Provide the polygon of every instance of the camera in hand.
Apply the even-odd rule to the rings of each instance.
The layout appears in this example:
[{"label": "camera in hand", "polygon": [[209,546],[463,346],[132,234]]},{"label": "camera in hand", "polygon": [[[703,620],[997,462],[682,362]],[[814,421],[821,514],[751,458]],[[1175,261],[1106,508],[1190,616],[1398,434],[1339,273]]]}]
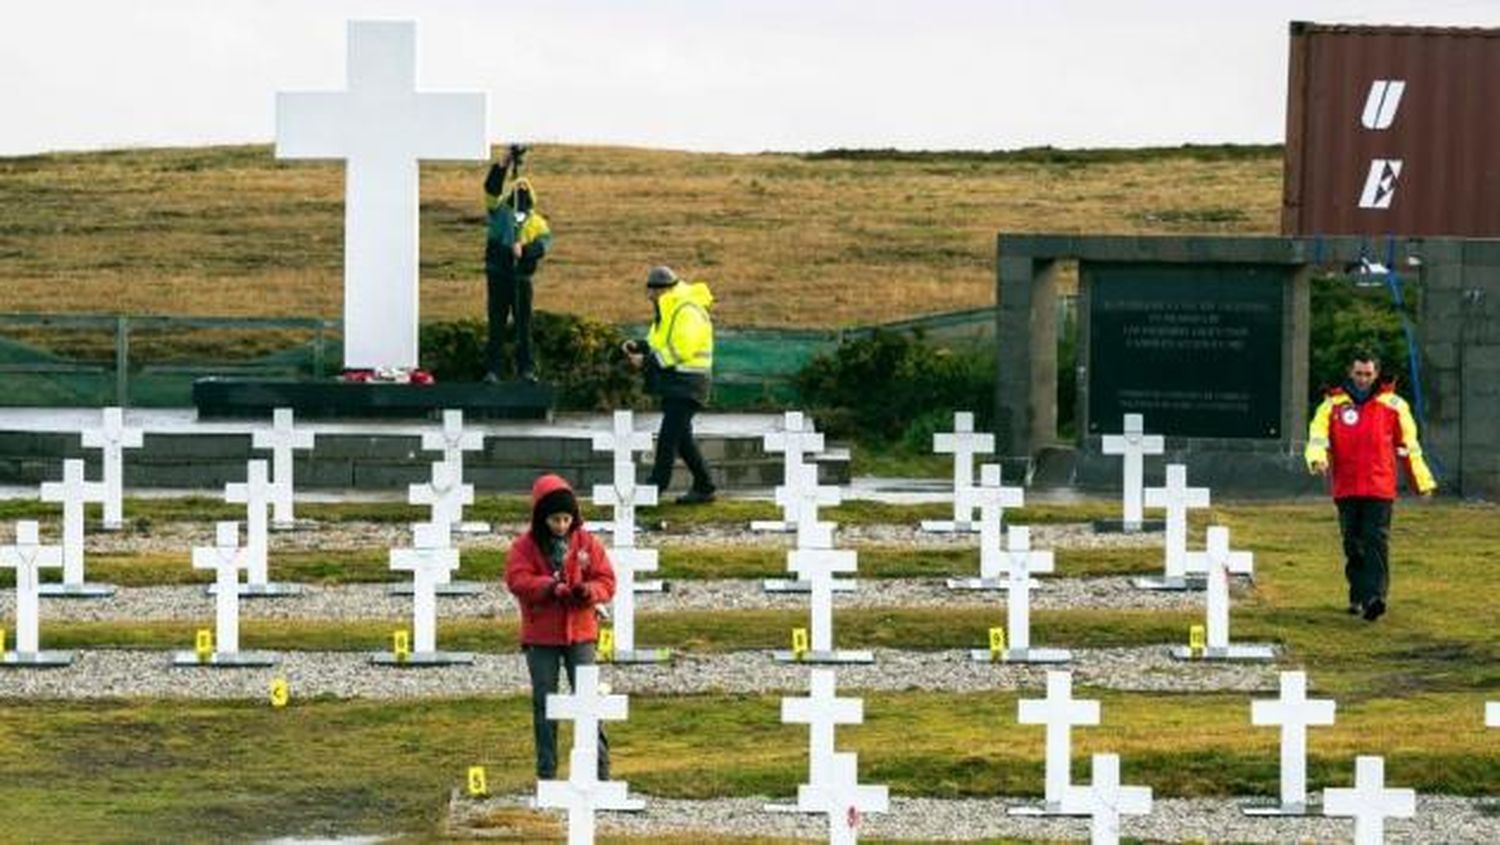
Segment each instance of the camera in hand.
[{"label": "camera in hand", "polygon": [[520,166],[522,164],[524,157],[528,151],[528,147],[521,144],[511,144],[509,150],[511,162],[516,166]]}]

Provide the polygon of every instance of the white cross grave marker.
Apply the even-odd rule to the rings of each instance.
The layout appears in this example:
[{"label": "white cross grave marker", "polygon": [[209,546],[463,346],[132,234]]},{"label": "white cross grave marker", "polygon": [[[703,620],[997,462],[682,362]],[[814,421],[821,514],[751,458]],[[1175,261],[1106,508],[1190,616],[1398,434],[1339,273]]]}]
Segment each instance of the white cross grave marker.
[{"label": "white cross grave marker", "polygon": [[411,368],[417,366],[419,160],[483,160],[489,157],[484,93],[429,93],[416,91],[417,50],[413,21],[349,21],[347,33],[347,91],[278,93],[276,108],[276,156],[285,159],[346,159],[344,314],[346,368]]},{"label": "white cross grave marker", "polygon": [[993,454],[995,447],[994,434],[978,433],[974,431],[974,414],[970,412],[954,412],[954,432],[933,434],[934,453],[954,454],[954,513],[952,521],[923,521],[920,526],[924,531],[965,533],[973,531],[972,511],[976,503],[970,496],[973,490],[975,454]]},{"label": "white cross grave marker", "polygon": [[[833,777],[833,759],[836,751],[835,734],[837,725],[859,724],[863,723],[863,702],[861,698],[837,697],[835,690],[836,676],[832,669],[815,669],[810,672],[810,692],[806,698],[784,697],[781,702],[781,722],[788,724],[807,724],[809,728],[809,772],[807,785],[813,787],[831,782]],[[800,810],[817,810],[799,805]]]},{"label": "white cross grave marker", "polygon": [[38,522],[29,520],[16,522],[16,536],[13,545],[0,546],[0,568],[14,569],[16,573],[15,646],[13,651],[0,654],[0,664],[18,666],[64,666],[73,663],[72,652],[41,651],[39,644],[39,619],[40,569],[44,567],[61,569],[65,563],[61,546],[40,544]]},{"label": "white cross grave marker", "polygon": [[857,570],[857,553],[853,550],[819,549],[791,549],[788,553],[790,567],[800,580],[809,583],[811,614],[809,651],[801,655],[788,651],[775,653],[776,660],[784,662],[836,663],[873,663],[873,653],[866,650],[835,650],[833,646],[832,600],[836,573],[849,573]]},{"label": "white cross grave marker", "polygon": [[612,521],[591,523],[591,530],[613,533],[617,547],[635,547],[635,507],[657,505],[659,492],[655,485],[638,485],[636,481],[636,462],[635,453],[650,450],[653,438],[649,431],[635,431],[632,411],[614,411],[611,431],[592,433],[592,444],[595,451],[613,451],[613,485],[594,485],[592,496],[595,503],[609,505],[614,508],[614,517]]},{"label": "white cross grave marker", "polygon": [[1087,786],[1071,786],[1067,788],[1063,802],[1063,812],[1083,814],[1091,817],[1090,832],[1090,845],[1115,845],[1119,840],[1121,815],[1148,815],[1152,807],[1152,791],[1150,787],[1120,786],[1119,757],[1114,754],[1096,754],[1092,756],[1091,783]]},{"label": "white cross grave marker", "polygon": [[239,603],[242,587],[239,578],[240,570],[248,568],[248,546],[240,547],[237,521],[216,522],[215,545],[210,547],[194,547],[192,551],[192,565],[194,569],[212,570],[215,574],[215,638],[213,652],[204,659],[195,650],[174,653],[173,664],[179,666],[207,665],[218,666],[266,666],[276,664],[276,656],[263,652],[241,652],[239,646]]},{"label": "white cross grave marker", "polygon": [[247,482],[226,484],[224,490],[225,502],[246,505],[246,542],[244,550],[245,564],[248,571],[246,582],[238,588],[243,596],[264,597],[293,595],[301,592],[300,585],[269,582],[268,567],[269,548],[268,509],[278,486],[270,481],[268,463],[264,460],[252,460],[247,463]]},{"label": "white cross grave marker", "polygon": [[1210,492],[1208,488],[1188,487],[1186,481],[1186,466],[1182,464],[1168,464],[1165,469],[1165,487],[1147,488],[1144,492],[1144,507],[1166,509],[1164,542],[1165,554],[1163,577],[1136,578],[1133,583],[1140,589],[1187,589],[1186,566],[1188,522],[1188,509],[1205,508],[1210,505]]},{"label": "white cross grave marker", "polygon": [[[443,462],[453,468],[454,475],[461,480],[464,475],[464,451],[481,451],[484,447],[484,434],[481,430],[465,430],[462,410],[449,410],[443,411],[443,422],[440,430],[422,433],[422,449],[429,451],[439,451],[443,453]],[[486,522],[467,522],[462,520],[462,509],[460,506],[454,528],[462,533],[487,533],[491,528]]]},{"label": "white cross grave marker", "polygon": [[411,505],[430,505],[430,523],[440,526],[447,534],[446,546],[450,543],[453,526],[460,521],[463,507],[472,504],[474,499],[473,485],[463,483],[456,467],[444,460],[434,462],[431,466],[431,476],[429,482],[410,484],[408,488],[408,501]]},{"label": "white cross grave marker", "polygon": [[881,785],[862,785],[858,783],[857,755],[853,753],[837,753],[832,755],[829,780],[822,784],[798,786],[798,807],[827,814],[830,845],[851,845],[857,841],[858,828],[865,814],[872,812],[887,812],[889,805],[888,787]]},{"label": "white cross grave marker", "polygon": [[639,573],[656,571],[658,564],[658,549],[625,547],[610,549],[616,580],[615,592],[611,604],[611,618],[613,627],[614,643],[611,661],[618,663],[650,663],[665,662],[670,656],[670,650],[664,648],[637,650],[634,626],[636,607],[635,598],[644,585],[654,584],[659,588],[660,582],[640,582],[636,577]]},{"label": "white cross grave marker", "polygon": [[1409,818],[1415,815],[1415,791],[1411,789],[1384,788],[1384,758],[1380,756],[1357,756],[1354,788],[1328,788],[1324,790],[1323,812],[1325,816],[1350,817],[1355,818],[1354,845],[1377,845],[1384,841],[1385,819],[1389,817]]},{"label": "white cross grave marker", "polygon": [[1500,727],[1500,702],[1487,702],[1485,710],[1485,721],[1486,727]]},{"label": "white cross grave marker", "polygon": [[1005,589],[1008,584],[1005,565],[1007,560],[1001,549],[1004,512],[1007,507],[1021,507],[1025,501],[1023,488],[1003,486],[1001,478],[1001,467],[997,464],[986,464],[981,467],[981,480],[979,486],[970,488],[968,495],[980,511],[979,533],[980,563],[980,578],[949,578],[947,584],[950,589],[986,590]]},{"label": "white cross grave marker", "polygon": [[[1207,576],[1206,597],[1206,647],[1201,658],[1213,660],[1266,660],[1274,658],[1274,652],[1269,646],[1257,644],[1231,644],[1229,636],[1229,574],[1250,575],[1253,571],[1253,554],[1246,551],[1231,551],[1229,547],[1229,529],[1224,526],[1212,526],[1207,529],[1206,550],[1187,553],[1185,566],[1188,572],[1205,572]],[[1190,648],[1183,646],[1173,648],[1173,656],[1182,659],[1195,659]]]},{"label": "white cross grave marker", "polygon": [[1124,414],[1123,434],[1102,436],[1101,453],[1108,455],[1123,455],[1123,518],[1120,529],[1128,534],[1143,531],[1142,493],[1144,469],[1144,456],[1162,454],[1166,448],[1162,435],[1148,435],[1144,433],[1143,415],[1137,414]]},{"label": "white cross grave marker", "polygon": [[601,809],[638,810],[644,805],[640,800],[627,798],[627,784],[622,781],[598,781],[598,735],[600,720],[624,720],[628,714],[628,701],[624,695],[601,694],[597,664],[576,667],[574,689],[571,695],[551,694],[547,695],[546,714],[548,719],[569,719],[574,721],[574,742],[570,757],[568,781],[544,780],[537,783],[536,803],[538,807],[564,808],[568,813],[568,845],[585,845],[594,841],[594,812]]},{"label": "white cross grave marker", "polygon": [[82,447],[87,448],[97,448],[102,450],[103,483],[105,487],[105,495],[103,503],[103,529],[112,531],[121,529],[123,525],[123,448],[140,448],[143,444],[143,430],[124,427],[123,410],[118,407],[103,408],[101,428],[82,431]]},{"label": "white cross grave marker", "polygon": [[409,655],[398,655],[392,652],[376,653],[371,662],[381,665],[447,665],[473,662],[474,654],[465,652],[439,652],[436,646],[436,603],[437,589],[460,565],[459,551],[447,544],[441,527],[428,523],[413,525],[413,548],[389,550],[389,566],[394,571],[410,571],[413,579],[412,649]]},{"label": "white cross grave marker", "polygon": [[[787,467],[787,484],[776,488],[776,500],[788,515],[795,514],[796,535],[795,546],[796,550],[824,550],[833,548],[833,523],[818,520],[818,507],[826,505],[831,506],[841,504],[841,492],[838,487],[818,485],[818,469],[816,465],[803,463]],[[776,593],[803,593],[812,591],[808,581],[797,579],[766,579],[763,583],[764,591]],[[832,582],[832,589],[837,592],[849,592],[854,590],[856,584],[851,580],[837,579]],[[788,569],[793,570],[791,555],[788,556]]]},{"label": "white cross grave marker", "polygon": [[270,429],[260,428],[252,431],[252,448],[259,450],[270,450],[272,454],[273,508],[272,527],[282,530],[295,527],[294,502],[294,463],[293,450],[305,450],[314,448],[315,433],[308,429],[298,430],[294,428],[294,414],[291,408],[278,408],[273,410],[273,421]]},{"label": "white cross grave marker", "polygon": [[1246,807],[1246,813],[1256,815],[1305,815],[1307,811],[1306,776],[1307,727],[1333,725],[1335,718],[1335,701],[1327,699],[1313,700],[1306,699],[1306,673],[1299,671],[1280,672],[1280,699],[1253,701],[1251,705],[1252,725],[1280,725],[1280,806],[1272,808]]},{"label": "white cross grave marker", "polygon": [[1075,725],[1099,725],[1100,707],[1097,700],[1076,700],[1072,698],[1072,674],[1065,671],[1048,671],[1047,676],[1047,697],[1043,699],[1027,699],[1018,702],[1018,721],[1022,724],[1043,724],[1046,728],[1046,748],[1044,803],[1043,808],[1015,808],[1011,813],[1054,815],[1067,812],[1061,807],[1070,781],[1071,727]]},{"label": "white cross grave marker", "polygon": [[43,482],[40,487],[40,499],[49,502],[61,502],[63,509],[63,579],[61,584],[44,584],[40,585],[41,595],[92,598],[106,597],[114,594],[115,588],[109,585],[85,583],[85,548],[84,544],[85,506],[86,502],[102,502],[106,494],[105,485],[101,482],[89,482],[85,480],[85,463],[78,459],[69,459],[64,461],[62,482]]},{"label": "white cross grave marker", "polygon": [[[816,432],[811,421],[800,412],[789,411],[784,414],[780,429],[763,435],[763,448],[767,453],[783,453],[783,485],[776,487],[777,503],[783,508],[783,518],[779,520],[757,520],[751,522],[751,530],[784,532],[799,530],[802,524],[798,514],[801,498],[791,493],[792,486],[808,483],[804,469],[808,465],[803,456],[823,451],[825,447],[824,434]],[[816,486],[818,474],[814,463],[810,483]]]},{"label": "white cross grave marker", "polygon": [[[1011,662],[1044,663],[1066,662],[1071,659],[1071,653],[1065,650],[1051,649],[1032,649],[1030,645],[1030,592],[1034,584],[1031,574],[1054,572],[1055,560],[1051,550],[1032,550],[1030,543],[1029,527],[1011,526],[1007,532],[1008,549],[1007,638],[1008,647],[1004,653],[1004,660]],[[971,650],[971,658],[976,661],[990,662],[995,658],[988,649]]]}]

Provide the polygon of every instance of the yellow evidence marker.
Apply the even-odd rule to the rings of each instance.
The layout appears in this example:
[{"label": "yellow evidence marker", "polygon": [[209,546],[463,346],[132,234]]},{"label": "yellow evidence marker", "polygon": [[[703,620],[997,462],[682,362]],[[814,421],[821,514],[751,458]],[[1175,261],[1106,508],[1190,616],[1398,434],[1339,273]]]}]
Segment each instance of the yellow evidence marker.
[{"label": "yellow evidence marker", "polygon": [[1194,625],[1190,627],[1189,636],[1189,653],[1192,658],[1201,658],[1205,655],[1206,645],[1205,628],[1201,625]]},{"label": "yellow evidence marker", "polygon": [[195,652],[199,662],[208,662],[211,658],[214,651],[213,634],[210,629],[197,629],[195,639]]},{"label": "yellow evidence marker", "polygon": [[998,661],[1002,660],[1006,651],[1006,633],[1004,628],[1000,627],[990,627],[988,632],[990,657],[992,661]]},{"label": "yellow evidence marker", "polygon": [[614,657],[614,633],[612,627],[602,626],[599,631],[596,650],[598,662],[611,662]]},{"label": "yellow evidence marker", "polygon": [[290,693],[288,681],[284,678],[274,678],[270,684],[270,703],[273,708],[284,708],[289,703]]},{"label": "yellow evidence marker", "polygon": [[399,629],[393,632],[392,639],[392,652],[397,663],[405,663],[409,658],[411,653],[410,648],[410,638],[409,631],[405,629]]},{"label": "yellow evidence marker", "polygon": [[794,659],[799,661],[805,659],[806,655],[809,650],[809,642],[807,628],[793,628],[791,638],[791,649]]},{"label": "yellow evidence marker", "polygon": [[467,771],[467,792],[470,797],[486,797],[490,793],[487,786],[486,769],[482,766],[470,766]]}]

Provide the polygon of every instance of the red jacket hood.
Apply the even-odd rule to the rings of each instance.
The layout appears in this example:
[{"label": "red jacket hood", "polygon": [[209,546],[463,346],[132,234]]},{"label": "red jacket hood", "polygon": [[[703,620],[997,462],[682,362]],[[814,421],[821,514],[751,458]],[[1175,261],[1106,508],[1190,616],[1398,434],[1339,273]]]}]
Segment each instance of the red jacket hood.
[{"label": "red jacket hood", "polygon": [[531,501],[533,509],[547,495],[558,490],[566,490],[573,494],[573,489],[565,479],[555,474],[547,474],[541,476],[534,482],[531,493]]}]

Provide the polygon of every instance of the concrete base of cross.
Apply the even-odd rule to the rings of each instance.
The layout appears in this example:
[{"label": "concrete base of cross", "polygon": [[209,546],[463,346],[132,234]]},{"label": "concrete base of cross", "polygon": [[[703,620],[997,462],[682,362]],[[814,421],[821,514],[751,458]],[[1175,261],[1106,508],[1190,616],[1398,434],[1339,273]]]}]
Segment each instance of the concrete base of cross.
[{"label": "concrete base of cross", "polygon": [[1046,802],[1039,804],[1032,804],[1007,808],[1007,815],[1029,817],[1086,817],[1090,814],[1077,812],[1064,812],[1060,803],[1053,803]]},{"label": "concrete base of cross", "polygon": [[753,532],[794,533],[798,527],[796,521],[772,520],[754,520],[749,523],[749,529]]},{"label": "concrete base of cross", "polygon": [[318,523],[314,520],[308,519],[295,519],[291,521],[269,521],[268,526],[269,530],[279,532],[285,532],[299,530],[304,530],[316,528]]},{"label": "concrete base of cross", "polygon": [[1019,663],[1042,664],[1070,662],[1073,658],[1070,651],[1061,649],[1030,648],[1032,649],[1011,649],[999,652],[993,652],[987,649],[970,649],[970,657],[973,662],[996,663]]},{"label": "concrete base of cross", "polygon": [[[1009,580],[1004,578],[971,578],[951,578],[946,580],[946,586],[952,590],[977,591],[1008,591],[1011,585]],[[1041,582],[1033,577],[1029,582],[1029,586],[1033,589],[1040,588]]]},{"label": "concrete base of cross", "polygon": [[280,659],[275,653],[260,651],[243,651],[232,653],[211,653],[204,659],[200,659],[197,651],[178,651],[173,654],[172,666],[179,667],[240,668],[273,666],[278,664]]},{"label": "concrete base of cross", "polygon": [[647,593],[662,593],[671,592],[666,581],[658,579],[653,580],[636,581],[633,586],[633,590],[636,594]]},{"label": "concrete base of cross", "polygon": [[0,668],[57,668],[69,666],[74,662],[76,653],[71,651],[40,651],[27,653],[15,652],[6,652],[0,655]]},{"label": "concrete base of cross", "polygon": [[1322,804],[1310,801],[1302,804],[1245,804],[1241,806],[1242,813],[1247,816],[1256,817],[1286,817],[1323,816]]},{"label": "concrete base of cross", "polygon": [[[810,582],[806,581],[789,579],[764,579],[763,584],[764,591],[770,593],[808,593],[812,592]],[[854,592],[856,588],[856,581],[852,579],[832,579],[832,592]]]},{"label": "concrete base of cross", "polygon": [[1276,650],[1274,646],[1266,644],[1236,644],[1225,647],[1207,648],[1196,654],[1187,646],[1176,646],[1171,649],[1171,656],[1175,659],[1192,662],[1270,661],[1275,659]]},{"label": "concrete base of cross", "polygon": [[981,527],[979,522],[957,522],[950,520],[923,520],[920,524],[920,529],[925,532],[934,533],[957,533],[962,534],[979,533]]},{"label": "concrete base of cross", "polygon": [[475,657],[473,653],[461,652],[432,651],[434,652],[414,652],[398,657],[394,652],[376,652],[369,657],[372,665],[412,668],[474,664]]},{"label": "concrete base of cross", "polygon": [[454,533],[465,534],[487,534],[491,532],[491,527],[490,523],[481,521],[466,521],[455,524],[453,527]]},{"label": "concrete base of cross", "polygon": [[[437,596],[453,597],[479,595],[483,590],[483,585],[476,582],[460,581],[455,581],[447,583],[435,585],[434,589]],[[410,581],[394,584],[388,588],[388,595],[395,596],[411,596],[415,587]]]},{"label": "concrete base of cross", "polygon": [[1137,523],[1129,523],[1119,519],[1109,519],[1107,520],[1096,520],[1092,522],[1093,532],[1100,534],[1134,534],[1163,532],[1165,528],[1165,520],[1143,520]]},{"label": "concrete base of cross", "polygon": [[615,650],[607,661],[600,661],[618,664],[632,665],[647,664],[659,664],[671,662],[672,652],[670,648],[659,648],[655,649],[637,649],[626,651]]},{"label": "concrete base of cross", "polygon": [[1138,589],[1157,591],[1202,591],[1206,589],[1206,578],[1201,577],[1161,576],[1143,576],[1132,579],[1132,585]]},{"label": "concrete base of cross", "polygon": [[126,523],[122,520],[118,521],[101,521],[98,525],[98,530],[106,532],[118,532],[124,530]]},{"label": "concrete base of cross", "polygon": [[[243,583],[238,585],[238,595],[242,598],[275,598],[297,596],[304,593],[304,587],[299,584],[284,582],[268,582],[264,584],[247,584]],[[209,585],[205,590],[205,594],[211,596],[216,595],[216,585]]]},{"label": "concrete base of cross", "polygon": [[798,653],[790,651],[773,651],[773,657],[777,662],[809,665],[828,664],[870,664],[875,662],[873,652],[865,650],[843,650],[836,649],[827,651],[811,650]]},{"label": "concrete base of cross", "polygon": [[72,584],[56,583],[46,583],[39,585],[38,594],[43,597],[52,598],[79,599],[93,599],[108,598],[114,596],[118,589],[114,585],[95,583]]}]

